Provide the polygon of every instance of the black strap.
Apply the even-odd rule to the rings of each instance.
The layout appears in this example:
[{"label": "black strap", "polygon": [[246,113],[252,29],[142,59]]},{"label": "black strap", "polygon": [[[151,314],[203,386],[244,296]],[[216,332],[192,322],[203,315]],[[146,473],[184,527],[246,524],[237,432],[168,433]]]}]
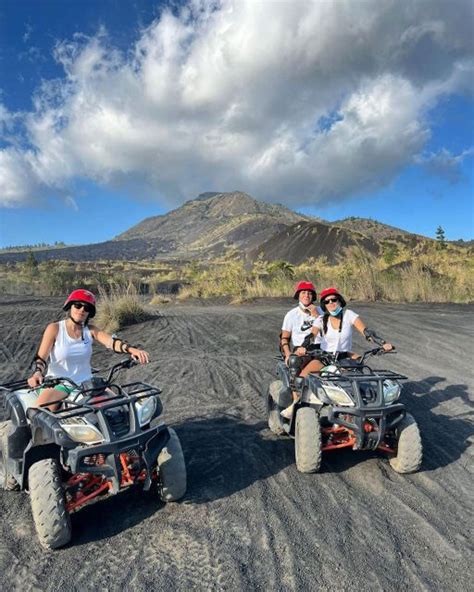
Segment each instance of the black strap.
[{"label": "black strap", "polygon": [[[325,336],[327,332],[328,323],[328,320],[330,316],[329,313],[326,312],[323,317],[323,332]],[[338,331],[340,334],[342,330],[343,320],[344,309],[334,318],[340,318],[340,325]]]},{"label": "black strap", "polygon": [[[130,348],[135,347],[128,343],[126,340],[112,336],[112,351],[119,354],[124,353],[129,353]],[[119,343],[119,350],[116,349],[116,343]]]},{"label": "black strap", "polygon": [[32,364],[34,372],[39,372],[44,376],[48,365],[46,361],[37,353],[36,353]]},{"label": "black strap", "polygon": [[280,351],[283,355],[284,354],[283,347],[286,344],[289,348],[290,338],[288,337],[286,337],[282,335],[282,331],[280,334]]},{"label": "black strap", "polygon": [[75,324],[80,326],[81,328],[81,340],[84,341],[84,327],[87,326],[89,318],[87,317],[85,321],[83,322],[79,321],[75,321],[71,314],[69,314],[68,318]]}]

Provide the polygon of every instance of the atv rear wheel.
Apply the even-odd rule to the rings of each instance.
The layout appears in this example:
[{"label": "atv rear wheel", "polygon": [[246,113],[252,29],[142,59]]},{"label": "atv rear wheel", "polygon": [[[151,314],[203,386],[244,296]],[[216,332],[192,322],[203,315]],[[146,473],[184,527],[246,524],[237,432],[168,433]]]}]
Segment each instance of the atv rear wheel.
[{"label": "atv rear wheel", "polygon": [[397,452],[395,456],[389,459],[390,465],[396,472],[404,474],[416,472],[420,467],[422,460],[422,445],[420,433],[416,420],[411,414],[406,413],[405,418],[395,427],[397,438]]},{"label": "atv rear wheel", "polygon": [[319,470],[321,463],[321,430],[318,416],[315,410],[309,407],[299,408],[296,415],[295,430],[295,455],[297,470],[303,473],[313,473]]},{"label": "atv rear wheel", "polygon": [[176,433],[172,428],[168,428],[170,435],[170,439],[159,455],[157,460],[158,466],[159,482],[158,486],[160,499],[165,502],[177,501],[183,497],[186,491],[187,482],[186,467],[182,448],[178,437]]},{"label": "atv rear wheel", "polygon": [[279,401],[281,400],[282,392],[286,390],[281,381],[275,381],[270,384],[269,391],[267,398],[268,424],[269,427],[272,432],[277,435],[283,435],[285,432],[283,421],[280,412],[284,407],[279,407]]},{"label": "atv rear wheel", "polygon": [[70,516],[66,509],[65,495],[61,480],[61,472],[59,464],[55,459],[43,459],[33,464],[29,470],[29,487],[32,512],[38,537],[42,546],[48,549],[55,549],[67,544],[71,538],[71,527]]},{"label": "atv rear wheel", "polygon": [[12,475],[8,474],[7,467],[7,460],[9,456],[8,437],[9,430],[11,425],[10,421],[0,422],[0,488],[11,491],[20,489],[19,485],[15,478]]}]

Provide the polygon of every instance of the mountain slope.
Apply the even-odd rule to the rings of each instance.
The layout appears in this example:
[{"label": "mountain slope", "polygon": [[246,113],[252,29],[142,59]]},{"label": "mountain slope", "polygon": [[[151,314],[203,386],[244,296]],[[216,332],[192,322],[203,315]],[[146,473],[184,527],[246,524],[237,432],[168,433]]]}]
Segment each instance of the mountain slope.
[{"label": "mountain slope", "polygon": [[315,222],[300,222],[280,231],[251,252],[251,257],[257,257],[261,254],[266,261],[284,260],[294,264],[299,264],[310,257],[326,256],[330,263],[334,263],[343,257],[344,248],[355,246],[376,255],[380,253],[380,246],[377,241],[356,232],[326,223],[314,221]]},{"label": "mountain slope", "polygon": [[173,245],[173,250],[178,252],[189,251],[208,251],[214,253],[222,251],[227,245],[247,250],[266,240],[284,227],[311,218],[296,213],[282,206],[258,201],[243,192],[233,192],[231,193],[210,193],[204,194],[165,215],[149,218],[118,236],[115,240],[128,240],[138,238],[147,240],[156,239]]},{"label": "mountain slope", "polygon": [[348,218],[331,222],[332,225],[341,227],[353,231],[359,232],[370,238],[378,241],[387,240],[396,240],[405,243],[410,243],[414,240],[427,240],[427,237],[411,233],[402,229],[379,222],[371,219],[355,217]]},{"label": "mountain slope", "polygon": [[[41,250],[37,250],[34,254],[37,261],[60,259],[76,261],[113,260],[134,260],[160,258],[168,258],[209,257],[219,255],[229,247],[234,248],[246,253],[289,225],[313,218],[293,212],[284,206],[257,201],[243,192],[221,193],[208,192],[201,195],[167,214],[148,218],[111,240],[102,243]],[[22,261],[27,258],[28,253],[0,252],[0,262]]]},{"label": "mountain slope", "polygon": [[[349,218],[332,223],[300,214],[280,205],[261,202],[244,193],[238,191],[227,193],[207,192],[164,215],[148,218],[111,240],[96,244],[40,250],[33,252],[37,261],[62,259],[76,261],[160,259],[186,260],[193,258],[209,258],[220,255],[228,248],[233,248],[251,259],[261,254],[267,260],[281,259],[297,264],[309,257],[326,256],[329,262],[334,262],[343,257],[345,247],[356,246],[375,255],[380,254],[385,242],[395,242],[400,246],[419,249],[433,240],[374,221],[362,218]],[[26,260],[28,252],[10,252],[0,253],[0,263]]]}]

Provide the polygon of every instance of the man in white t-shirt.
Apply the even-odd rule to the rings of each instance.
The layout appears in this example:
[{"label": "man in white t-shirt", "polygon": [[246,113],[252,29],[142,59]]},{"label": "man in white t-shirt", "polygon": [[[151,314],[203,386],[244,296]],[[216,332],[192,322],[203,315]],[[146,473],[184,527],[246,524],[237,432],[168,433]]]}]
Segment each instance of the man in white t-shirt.
[{"label": "man in white t-shirt", "polygon": [[[300,281],[295,288],[293,299],[298,300],[298,306],[292,309],[285,315],[280,336],[280,349],[284,357],[286,363],[288,363],[289,356],[293,353],[299,357],[297,366],[300,372],[310,360],[309,356],[305,355],[307,350],[301,348],[305,338],[311,335],[312,328],[320,312],[314,303],[317,297],[315,286],[310,282],[304,281]],[[293,404],[282,412],[283,417],[291,417]],[[320,343],[320,338],[316,336],[313,341],[316,345]],[[297,393],[293,393],[293,402],[298,398]]]}]

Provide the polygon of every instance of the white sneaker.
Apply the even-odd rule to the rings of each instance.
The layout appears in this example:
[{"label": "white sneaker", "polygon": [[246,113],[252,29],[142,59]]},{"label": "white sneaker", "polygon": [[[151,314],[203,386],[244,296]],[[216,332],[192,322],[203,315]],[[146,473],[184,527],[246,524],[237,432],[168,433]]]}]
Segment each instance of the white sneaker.
[{"label": "white sneaker", "polygon": [[289,420],[292,418],[294,405],[295,405],[295,402],[294,402],[291,404],[286,408],[280,412],[280,415],[284,418]]}]

